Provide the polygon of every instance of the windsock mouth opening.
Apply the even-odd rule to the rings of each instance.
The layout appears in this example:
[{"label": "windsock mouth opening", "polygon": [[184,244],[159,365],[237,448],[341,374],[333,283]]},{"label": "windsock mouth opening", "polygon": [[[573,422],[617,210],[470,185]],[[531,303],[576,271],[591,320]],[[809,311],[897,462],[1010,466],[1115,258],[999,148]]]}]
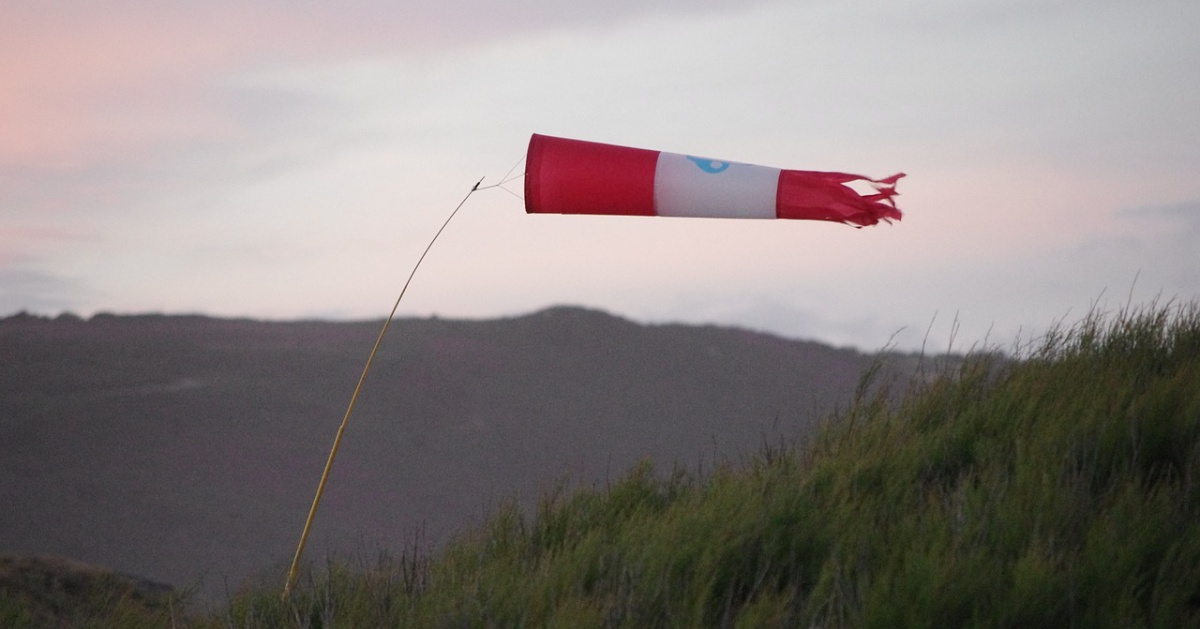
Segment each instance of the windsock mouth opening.
[{"label": "windsock mouth opening", "polygon": [[654,215],[654,174],[658,151],[532,134],[526,158],[525,203],[527,213]]}]

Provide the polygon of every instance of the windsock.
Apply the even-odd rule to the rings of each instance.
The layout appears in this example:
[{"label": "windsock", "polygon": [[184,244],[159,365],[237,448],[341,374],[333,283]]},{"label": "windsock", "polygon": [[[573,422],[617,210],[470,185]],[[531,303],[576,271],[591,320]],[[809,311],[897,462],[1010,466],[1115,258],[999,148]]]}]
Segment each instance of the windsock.
[{"label": "windsock", "polygon": [[[863,226],[902,219],[894,201],[896,181],[905,175],[900,173],[880,180],[848,173],[791,170],[534,134],[531,138],[526,159],[525,202],[527,213],[589,214],[735,218],[770,218],[823,220]],[[857,182],[867,183],[873,191],[863,195],[846,184]]]}]

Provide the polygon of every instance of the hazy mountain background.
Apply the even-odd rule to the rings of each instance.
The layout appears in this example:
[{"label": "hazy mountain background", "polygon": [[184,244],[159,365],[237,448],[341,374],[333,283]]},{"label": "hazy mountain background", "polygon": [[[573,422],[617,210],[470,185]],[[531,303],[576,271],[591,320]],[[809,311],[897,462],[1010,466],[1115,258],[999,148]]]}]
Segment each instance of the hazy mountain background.
[{"label": "hazy mountain background", "polygon": [[[252,579],[283,579],[338,424],[382,322],[269,322],[160,315],[38,318],[19,314],[0,321],[0,555],[62,555],[218,598]],[[642,325],[597,311],[559,306],[525,316],[492,320],[404,319],[394,323],[363,389],[317,518],[307,556],[319,562],[328,552],[373,554],[379,547],[410,545],[418,529],[431,545],[477,520],[500,501],[517,495],[526,505],[563,480],[589,485],[613,479],[641,459],[693,469],[758,451],[765,440],[798,437],[851,393],[873,355],[731,328],[674,325]],[[892,362],[899,370],[912,367],[911,355]]]}]

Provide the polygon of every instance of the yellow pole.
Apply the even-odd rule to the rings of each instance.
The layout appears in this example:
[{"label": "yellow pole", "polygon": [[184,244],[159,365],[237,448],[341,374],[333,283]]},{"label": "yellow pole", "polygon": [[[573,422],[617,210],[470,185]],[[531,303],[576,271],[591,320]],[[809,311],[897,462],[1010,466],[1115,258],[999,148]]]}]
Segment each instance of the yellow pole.
[{"label": "yellow pole", "polygon": [[310,530],[344,433],[366,377],[385,335],[388,330],[403,297],[417,270],[434,243],[467,200],[479,187],[482,182],[482,177],[471,189],[445,221],[431,240],[414,266],[380,332],[359,378],[340,426],[337,432],[304,526],[297,549],[288,572],[282,595],[285,600],[289,597],[297,575],[301,558],[309,535]]}]

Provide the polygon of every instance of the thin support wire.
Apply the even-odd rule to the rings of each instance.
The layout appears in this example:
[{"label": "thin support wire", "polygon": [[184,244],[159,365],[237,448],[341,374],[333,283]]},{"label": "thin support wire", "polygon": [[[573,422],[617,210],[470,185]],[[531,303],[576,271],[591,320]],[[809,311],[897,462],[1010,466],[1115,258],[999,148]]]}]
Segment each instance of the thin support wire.
[{"label": "thin support wire", "polygon": [[382,328],[367,360],[350,400],[346,411],[337,433],[321,477],[284,585],[282,596],[285,600],[289,598],[298,572],[301,559],[310,531],[315,516],[344,433],[370,367],[397,311],[400,303],[419,267],[440,235],[472,194],[480,188],[482,177],[471,189],[450,214],[432,238],[417,261],[404,284]]}]

